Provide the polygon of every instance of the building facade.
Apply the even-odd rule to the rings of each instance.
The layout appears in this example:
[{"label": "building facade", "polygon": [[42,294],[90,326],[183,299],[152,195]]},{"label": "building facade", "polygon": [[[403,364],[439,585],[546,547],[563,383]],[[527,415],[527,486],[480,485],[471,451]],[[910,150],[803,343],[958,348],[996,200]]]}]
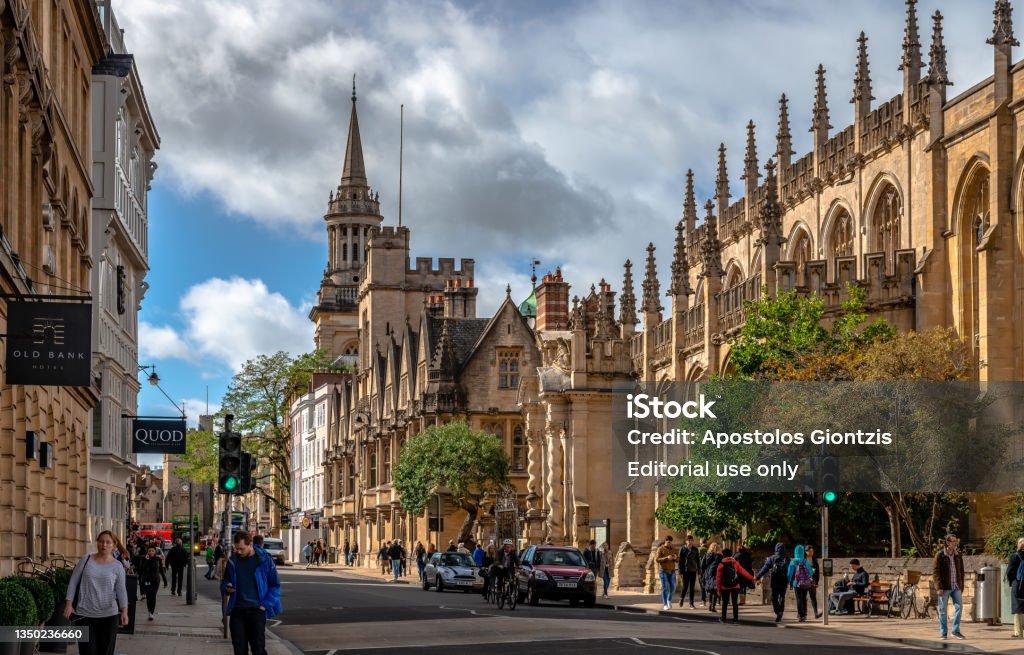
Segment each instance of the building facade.
[{"label": "building facade", "polygon": [[153,160],[159,141],[133,57],[126,49],[121,30],[107,0],[96,1],[110,50],[92,70],[91,128],[93,137],[92,178],[95,186],[92,207],[92,288],[94,292],[93,328],[93,375],[98,381],[100,397],[92,412],[89,478],[89,505],[90,539],[101,530],[110,530],[125,539],[127,487],[137,469],[131,448],[130,421],[123,415],[137,415],[138,377],[138,313],[148,285],[144,279],[148,269],[148,192],[156,165]]},{"label": "building facade", "polygon": [[[0,289],[6,297],[89,294],[92,269],[90,203],[93,193],[91,170],[92,137],[89,119],[92,88],[91,69],[103,59],[109,47],[93,0],[62,0],[55,2],[11,0],[0,4],[0,52],[4,52],[0,97]],[[62,553],[72,557],[84,551],[88,537],[88,453],[92,407],[98,402],[98,385],[83,387],[10,385],[5,382],[0,387],[0,423],[6,436],[0,445],[0,537],[0,575],[11,573],[17,556]],[[43,467],[38,450],[27,458],[27,432],[33,432],[52,454],[48,467]],[[7,299],[0,299],[0,312],[6,333]]]},{"label": "building facade", "polygon": [[164,478],[162,469],[151,469],[143,464],[133,480],[132,517],[137,523],[165,522],[164,511]]}]

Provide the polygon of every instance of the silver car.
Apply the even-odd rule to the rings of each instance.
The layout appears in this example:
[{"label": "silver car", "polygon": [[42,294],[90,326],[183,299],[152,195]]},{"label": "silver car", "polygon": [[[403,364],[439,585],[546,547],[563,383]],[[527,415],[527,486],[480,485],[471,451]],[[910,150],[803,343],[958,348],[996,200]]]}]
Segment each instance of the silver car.
[{"label": "silver car", "polygon": [[482,592],[484,583],[478,568],[473,560],[468,554],[453,552],[433,553],[424,570],[422,585],[424,591],[428,590],[433,586],[437,592],[441,592],[447,589],[461,590],[465,592]]},{"label": "silver car", "polygon": [[283,565],[286,553],[285,546],[283,540],[276,538],[264,538],[264,542],[263,547],[266,553],[278,564]]}]

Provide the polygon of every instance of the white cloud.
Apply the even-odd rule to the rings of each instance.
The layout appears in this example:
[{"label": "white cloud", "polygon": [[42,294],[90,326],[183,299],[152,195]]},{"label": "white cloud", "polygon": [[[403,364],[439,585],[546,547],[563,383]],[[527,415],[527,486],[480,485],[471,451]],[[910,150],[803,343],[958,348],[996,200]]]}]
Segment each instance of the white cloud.
[{"label": "white cloud", "polygon": [[[370,183],[379,190],[386,221],[393,224],[397,205],[398,106],[405,103],[405,167],[403,211],[418,255],[473,257],[480,265],[499,257],[520,262],[518,283],[534,254],[551,267],[561,263],[581,292],[603,276],[615,284],[626,256],[641,265],[647,241],[656,243],[664,287],[686,168],[694,168],[699,199],[712,194],[718,142],[726,143],[733,194],[738,194],[748,118],[756,123],[759,160],[766,160],[774,148],[779,94],[787,93],[797,156],[807,152],[815,66],[825,64],[832,123],[837,131],[849,124],[857,34],[866,30],[876,104],[901,92],[900,55],[905,6],[891,0],[840,1],[798,0],[728,3],[693,0],[673,3],[595,2],[535,3],[371,2],[213,0],[178,8],[162,0],[134,0],[116,7],[163,138],[160,175],[169,175],[184,191],[210,194],[243,219],[323,240],[322,218],[328,194],[340,178],[353,72],[358,74],[360,121]],[[954,95],[991,73],[991,2],[920,1],[918,8],[922,49],[927,60],[933,11],[942,9]],[[228,327],[197,307],[187,339],[214,357],[237,363],[236,341],[246,348],[267,342],[264,327],[234,340]],[[495,268],[497,289],[487,289],[488,304],[501,297],[508,274]]]},{"label": "white cloud", "polygon": [[148,361],[158,359],[177,359],[188,360],[192,358],[192,354],[187,344],[171,326],[156,326],[144,321],[139,321],[139,346],[140,350],[139,357],[140,361]]},{"label": "white cloud", "polygon": [[260,354],[271,354],[281,349],[295,356],[313,348],[313,326],[308,318],[309,304],[307,300],[294,307],[281,293],[271,292],[262,280],[251,280],[234,277],[229,279],[213,278],[193,286],[186,291],[179,303],[184,326],[180,331],[168,326],[156,328],[146,323],[140,323],[140,348],[144,359],[179,359],[203,364],[207,368],[199,376],[205,379],[218,377],[208,369],[211,364],[225,364],[233,371],[239,370],[244,362]]},{"label": "white cloud", "polygon": [[198,428],[198,417],[205,414],[214,415],[221,409],[221,404],[217,402],[212,401],[208,404],[205,399],[193,399],[189,398],[182,401],[186,411],[188,427]]}]

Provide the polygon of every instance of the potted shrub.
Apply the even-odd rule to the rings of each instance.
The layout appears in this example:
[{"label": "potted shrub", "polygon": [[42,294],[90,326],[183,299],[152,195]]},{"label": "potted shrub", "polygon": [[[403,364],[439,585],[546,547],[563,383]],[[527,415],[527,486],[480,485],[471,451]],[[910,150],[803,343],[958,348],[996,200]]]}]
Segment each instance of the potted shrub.
[{"label": "potted shrub", "polygon": [[[32,595],[36,610],[37,623],[42,624],[45,618],[50,617],[54,611],[55,603],[51,585],[42,579],[35,577],[23,577],[15,576],[10,578],[15,583],[21,586]],[[21,655],[33,655],[35,643],[22,642]]]},{"label": "potted shrub", "polygon": [[[64,627],[70,625],[70,621],[64,618],[63,613],[66,596],[72,573],[72,569],[59,568],[54,571],[54,582],[50,588],[54,602],[54,609],[45,625],[51,627]],[[51,652],[62,653],[67,652],[68,644],[59,642],[40,642],[40,652]]]},{"label": "potted shrub", "polygon": [[[17,627],[34,628],[39,626],[35,603],[32,594],[16,581],[9,579],[2,579],[0,583],[0,625]],[[19,655],[22,649],[21,644],[10,642],[0,644],[0,655]],[[34,650],[34,642],[32,646]]]}]

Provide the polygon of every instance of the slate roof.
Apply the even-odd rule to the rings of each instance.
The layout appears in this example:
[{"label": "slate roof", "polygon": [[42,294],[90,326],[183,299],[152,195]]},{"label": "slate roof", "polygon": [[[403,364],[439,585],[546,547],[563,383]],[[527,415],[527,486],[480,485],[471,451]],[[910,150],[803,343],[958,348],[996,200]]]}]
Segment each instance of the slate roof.
[{"label": "slate roof", "polygon": [[448,329],[457,364],[461,366],[466,362],[472,353],[477,342],[491,319],[486,318],[454,318],[444,319],[440,317],[429,316],[428,346],[432,359],[437,352],[437,348],[441,338],[443,322],[448,320]]}]

